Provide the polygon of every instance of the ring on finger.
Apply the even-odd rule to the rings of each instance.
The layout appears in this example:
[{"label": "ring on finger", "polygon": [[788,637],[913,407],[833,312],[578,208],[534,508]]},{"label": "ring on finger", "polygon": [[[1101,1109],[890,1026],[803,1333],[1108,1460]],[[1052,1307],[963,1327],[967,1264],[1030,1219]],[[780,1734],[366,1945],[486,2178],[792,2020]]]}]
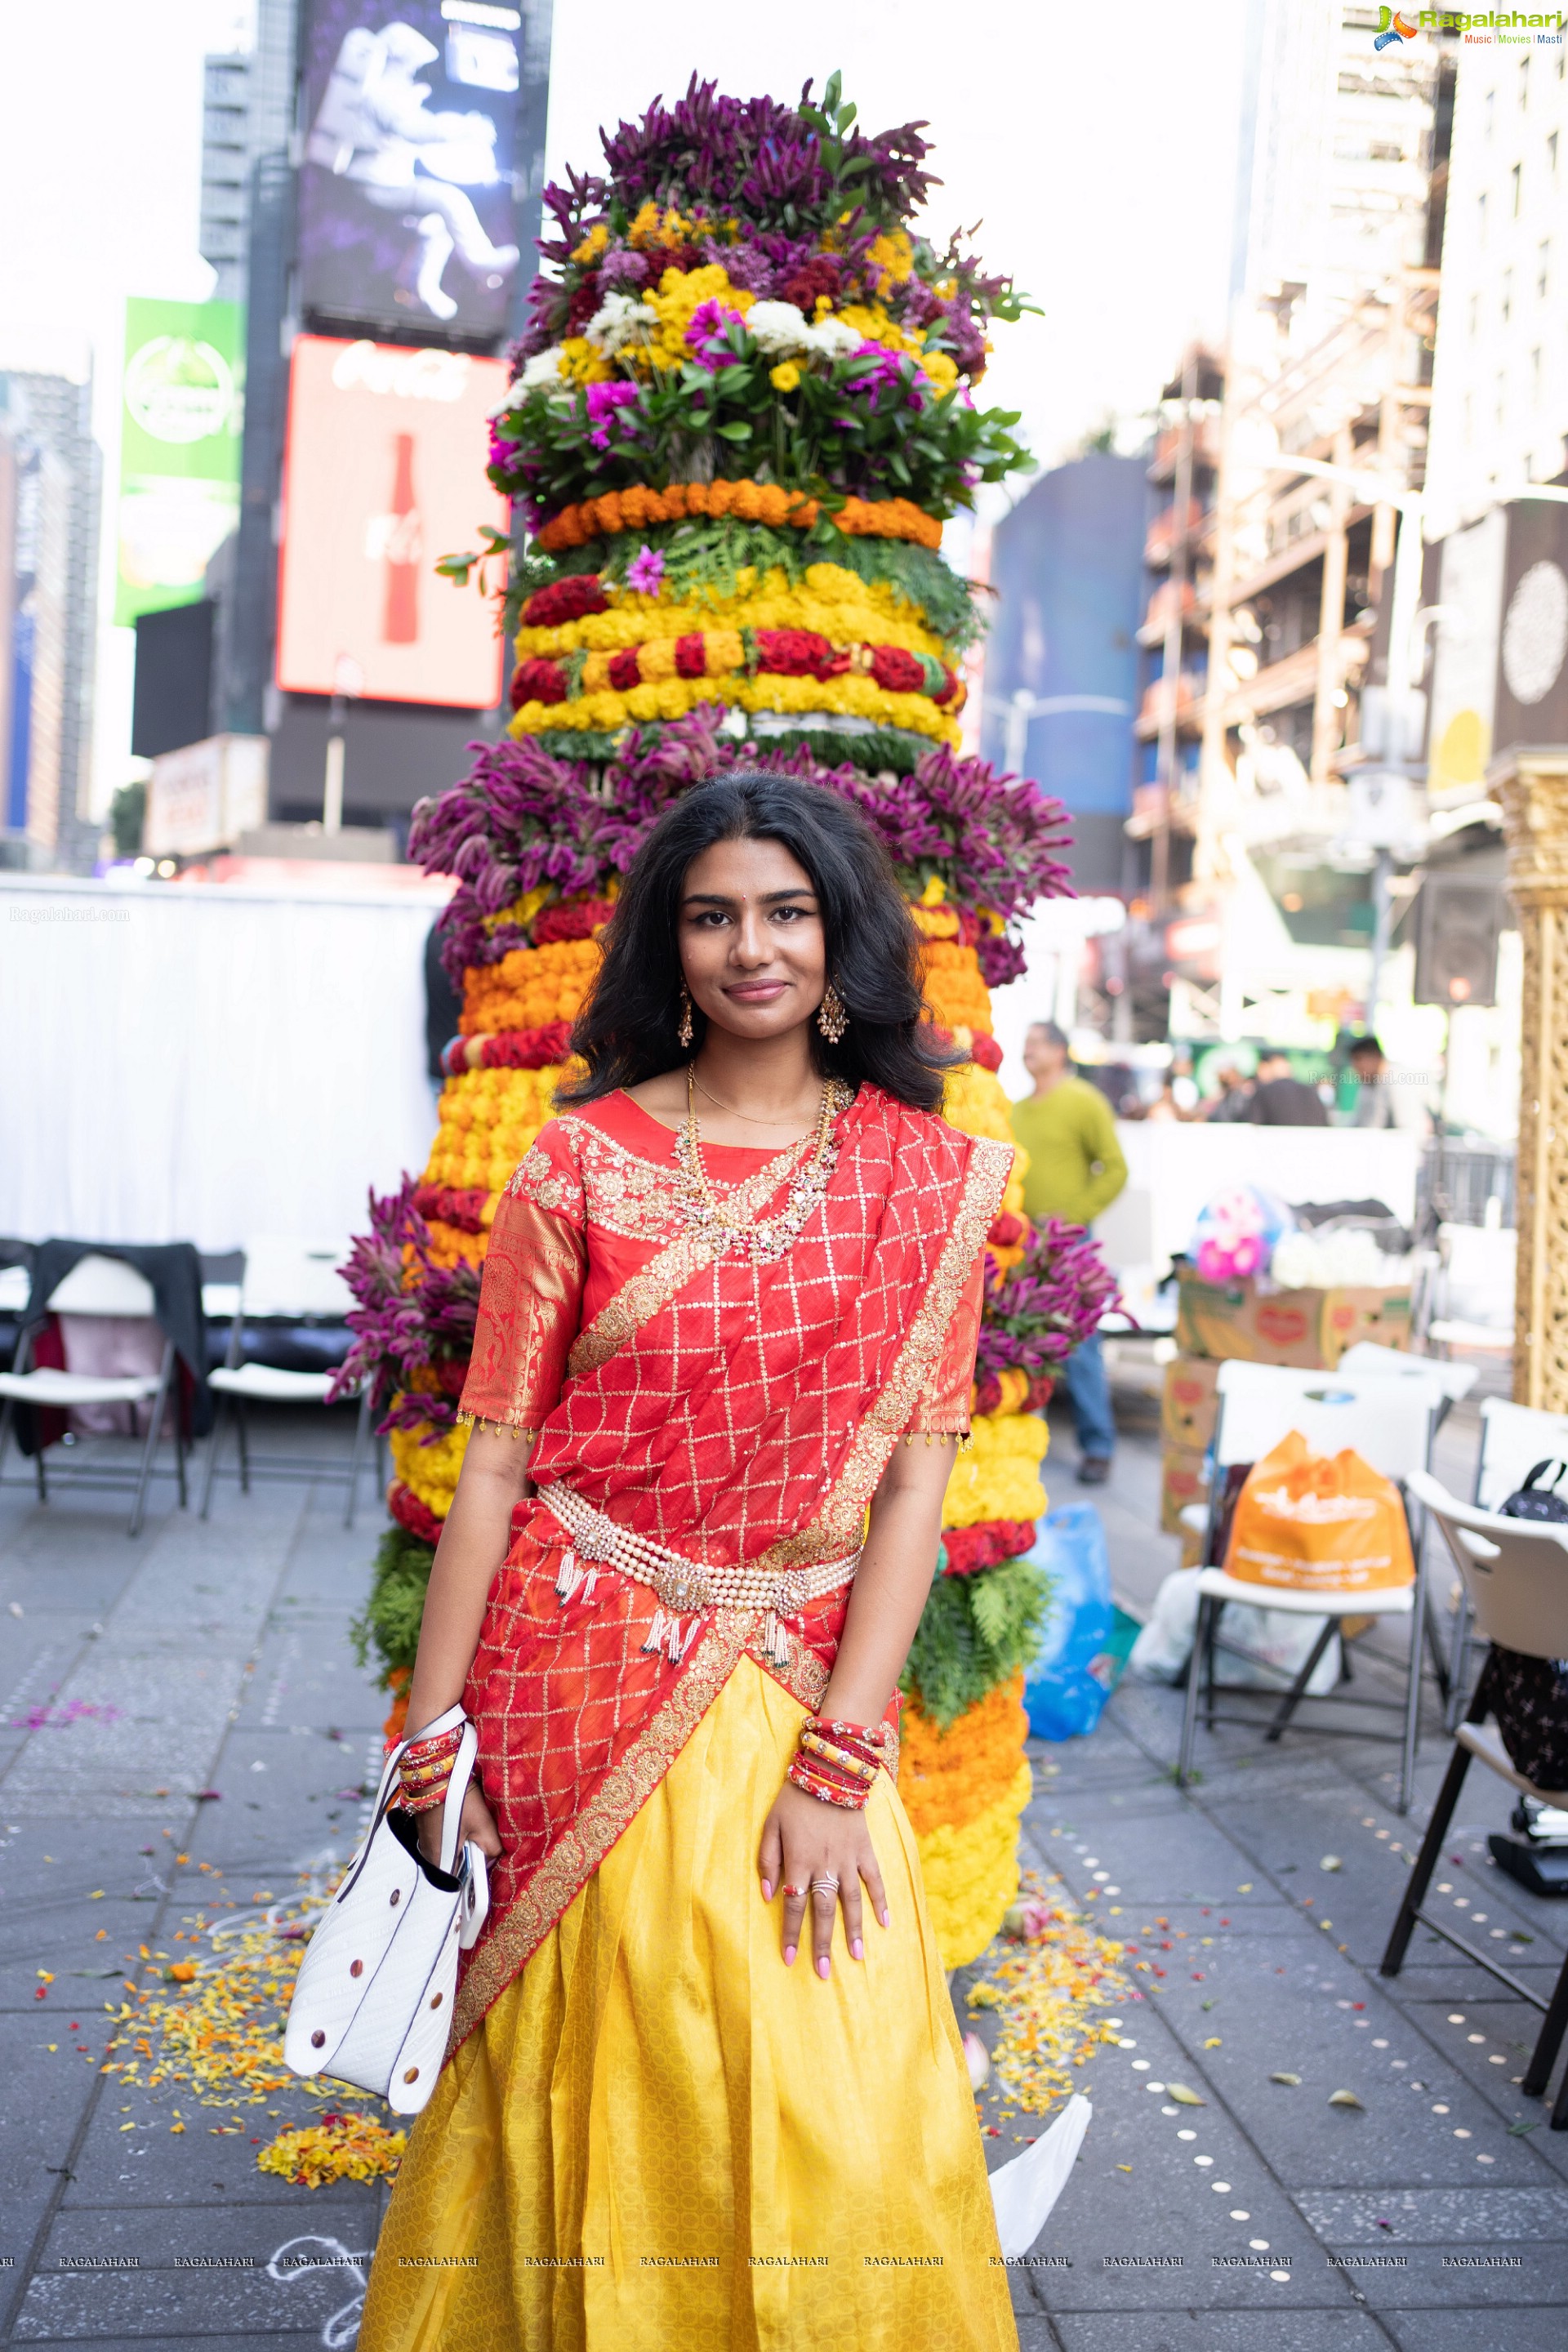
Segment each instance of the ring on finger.
[{"label": "ring on finger", "polygon": [[783,1886],[782,1891],[785,1896],[804,1899],[809,1891],[806,1886],[786,1883]]},{"label": "ring on finger", "polygon": [[830,1873],[823,1873],[813,1878],[810,1890],[814,1894],[837,1895],[841,1882],[837,1876]]}]

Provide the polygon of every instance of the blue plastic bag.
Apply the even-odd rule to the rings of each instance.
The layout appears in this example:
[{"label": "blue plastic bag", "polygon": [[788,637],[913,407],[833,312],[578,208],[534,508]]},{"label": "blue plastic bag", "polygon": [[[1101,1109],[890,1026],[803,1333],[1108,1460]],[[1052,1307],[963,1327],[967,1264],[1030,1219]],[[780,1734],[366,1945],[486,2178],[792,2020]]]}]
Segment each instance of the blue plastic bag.
[{"label": "blue plastic bag", "polygon": [[1108,1650],[1114,1617],[1105,1533],[1096,1507],[1084,1501],[1058,1508],[1041,1521],[1030,1559],[1050,1576],[1051,1589],[1038,1650],[1025,1676],[1024,1703],[1033,1736],[1053,1741],[1089,1733],[1096,1727],[1114,1677],[1114,1661]]}]

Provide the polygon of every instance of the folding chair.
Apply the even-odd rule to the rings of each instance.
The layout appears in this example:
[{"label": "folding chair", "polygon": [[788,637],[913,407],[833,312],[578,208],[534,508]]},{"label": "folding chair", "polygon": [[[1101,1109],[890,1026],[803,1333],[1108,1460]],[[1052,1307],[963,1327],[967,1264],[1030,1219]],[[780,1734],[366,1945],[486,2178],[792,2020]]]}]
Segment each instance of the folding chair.
[{"label": "folding chair", "polygon": [[[173,1390],[176,1353],[173,1339],[164,1338],[158,1374],[90,1375],[44,1366],[28,1370],[42,1317],[24,1322],[11,1372],[0,1375],[0,1468],[4,1461],[18,1403],[54,1412],[107,1403],[151,1406],[148,1426],[134,1474],[94,1460],[73,1465],[68,1475],[57,1474],[58,1485],[100,1490],[132,1485],[135,1496],[127,1531],[132,1538],[141,1532],[156,1449]],[[154,1292],[145,1277],[124,1261],[90,1253],[81,1257],[43,1304],[45,1313],[125,1318],[156,1323]],[[179,1503],[184,1508],[187,1500],[184,1438],[177,1395],[172,1417]],[[33,1469],[40,1505],[50,1499],[46,1450],[40,1437]]]},{"label": "folding chair", "polygon": [[[1514,1520],[1457,1501],[1433,1478],[1418,1473],[1410,1481],[1411,1490],[1440,1529],[1460,1575],[1483,1638],[1530,1656],[1568,1657],[1568,1527]],[[1542,2000],[1487,1952],[1454,1932],[1441,1917],[1423,1906],[1472,1758],[1478,1759],[1515,1790],[1548,1807],[1568,1808],[1568,1790],[1543,1790],[1516,1770],[1495,1726],[1487,1726],[1484,1680],[1457,1731],[1455,1748],[1380,1967],[1384,1977],[1398,1974],[1417,1920],[1544,2014],[1543,2025],[1521,2085],[1527,2095],[1543,2096],[1568,2023],[1568,1957],[1550,2000]],[[1550,2119],[1552,2130],[1568,2129],[1568,2075],[1566,2071]]]},{"label": "folding chair", "polygon": [[1510,1354],[1514,1341],[1514,1308],[1517,1234],[1513,1230],[1447,1223],[1438,1227],[1437,1255],[1423,1337],[1428,1349],[1444,1350],[1457,1347],[1468,1352]]},{"label": "folding chair", "polygon": [[[1438,1380],[1363,1377],[1230,1361],[1220,1364],[1216,1383],[1218,1401],[1205,1558],[1214,1559],[1226,1469],[1255,1464],[1295,1428],[1315,1452],[1332,1454],[1351,1446],[1384,1475],[1402,1485],[1426,1465],[1442,1393]],[[1277,1743],[1293,1717],[1321,1657],[1345,1617],[1408,1616],[1411,1622],[1407,1688],[1400,1733],[1372,1732],[1350,1722],[1315,1727],[1342,1736],[1397,1738],[1403,1752],[1398,1811],[1407,1811],[1418,1733],[1423,1615],[1420,1542],[1412,1540],[1417,1572],[1410,1587],[1296,1591],[1235,1579],[1216,1565],[1204,1568],[1198,1576],[1199,1612],[1188,1680],[1176,1779],[1180,1787],[1189,1779],[1200,1704],[1209,1730],[1217,1722],[1259,1725],[1256,1715],[1224,1715],[1215,1710],[1215,1696],[1258,1696],[1255,1686],[1215,1682],[1214,1662],[1219,1612],[1226,1603],[1289,1612],[1323,1621],[1313,1648],[1266,1727],[1265,1740]],[[1336,1693],[1318,1704],[1383,1708],[1388,1702]]]},{"label": "folding chair", "polygon": [[363,1389],[348,1469],[311,1457],[289,1454],[257,1454],[250,1447],[245,1411],[248,1404],[326,1404],[336,1377],[331,1371],[303,1371],[241,1360],[247,1325],[340,1326],[354,1302],[338,1270],[349,1253],[347,1243],[319,1247],[282,1238],[258,1237],[247,1247],[242,1280],[234,1294],[233,1318],[224,1367],[208,1375],[219,1405],[205,1465],[199,1516],[208,1518],[223,1437],[223,1410],[226,1400],[235,1424],[239,1485],[247,1495],[252,1476],[347,1482],[344,1527],[353,1527],[363,1458],[371,1435],[369,1388]]},{"label": "folding chair", "polygon": [[[1533,1466],[1546,1458],[1568,1461],[1568,1418],[1489,1396],[1480,1402],[1481,1439],[1471,1497],[1472,1505],[1487,1513],[1497,1513],[1507,1497],[1520,1489]],[[1452,1732],[1458,1719],[1468,1682],[1473,1615],[1468,1591],[1462,1583],[1451,1638],[1448,1670],[1449,1686],[1446,1727]]]}]

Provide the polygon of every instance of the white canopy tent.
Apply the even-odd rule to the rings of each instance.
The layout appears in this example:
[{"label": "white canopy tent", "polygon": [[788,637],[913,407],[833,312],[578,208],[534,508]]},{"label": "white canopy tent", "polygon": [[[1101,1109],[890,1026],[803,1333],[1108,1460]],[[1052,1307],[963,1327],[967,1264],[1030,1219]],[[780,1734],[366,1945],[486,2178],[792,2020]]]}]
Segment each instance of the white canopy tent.
[{"label": "white canopy tent", "polygon": [[365,1227],[367,1187],[384,1191],[424,1165],[435,1127],[434,1095],[425,1071],[424,943],[450,885],[332,882],[121,887],[1,874],[0,878],[0,1234],[33,1240],[55,1234],[110,1241],[190,1240],[207,1251],[233,1249],[258,1232],[335,1243]]}]

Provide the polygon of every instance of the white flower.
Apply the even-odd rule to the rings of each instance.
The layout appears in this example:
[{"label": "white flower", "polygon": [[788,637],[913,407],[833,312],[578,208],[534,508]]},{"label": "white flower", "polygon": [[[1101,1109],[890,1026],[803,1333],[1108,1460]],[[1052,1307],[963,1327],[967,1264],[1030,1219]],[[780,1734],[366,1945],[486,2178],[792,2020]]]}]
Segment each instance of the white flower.
[{"label": "white flower", "polygon": [[611,291],[584,330],[586,338],[606,355],[613,356],[628,344],[646,342],[658,324],[658,316],[649,304],[635,297]]},{"label": "white flower", "polygon": [[797,307],[784,301],[763,300],[753,303],[746,316],[746,329],[766,356],[782,358],[811,350],[813,331]]},{"label": "white flower", "polygon": [[805,339],[807,349],[830,361],[858,351],[864,340],[860,333],[834,315],[826,315],[807,329]]},{"label": "white flower", "polygon": [[562,348],[555,346],[533,356],[527,361],[511,392],[526,391],[557,381],[561,373]]}]

